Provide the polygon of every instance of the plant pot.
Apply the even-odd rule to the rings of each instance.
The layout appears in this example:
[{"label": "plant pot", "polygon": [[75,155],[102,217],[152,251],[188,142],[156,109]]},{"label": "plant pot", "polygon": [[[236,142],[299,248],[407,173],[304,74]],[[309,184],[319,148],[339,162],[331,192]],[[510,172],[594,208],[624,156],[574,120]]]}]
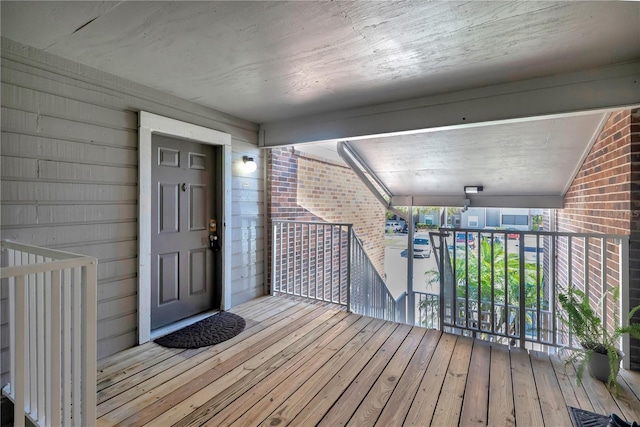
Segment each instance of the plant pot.
[{"label": "plant pot", "polygon": [[[603,382],[607,383],[610,375],[610,368],[608,355],[600,353],[594,351],[589,359],[588,364],[589,373],[595,378]],[[619,361],[621,361],[623,357],[623,353],[618,352]]]}]

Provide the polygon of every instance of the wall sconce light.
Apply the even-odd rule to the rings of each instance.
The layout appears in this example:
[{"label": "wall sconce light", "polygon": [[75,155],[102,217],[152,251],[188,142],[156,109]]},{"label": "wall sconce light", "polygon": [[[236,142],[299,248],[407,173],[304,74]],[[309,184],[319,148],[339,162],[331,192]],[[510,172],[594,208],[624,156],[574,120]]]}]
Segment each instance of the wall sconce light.
[{"label": "wall sconce light", "polygon": [[483,191],[483,186],[465,186],[464,188],[464,192],[467,194],[476,194]]},{"label": "wall sconce light", "polygon": [[242,157],[243,163],[243,170],[248,173],[254,172],[257,169],[257,165],[253,157],[249,156],[244,156]]}]

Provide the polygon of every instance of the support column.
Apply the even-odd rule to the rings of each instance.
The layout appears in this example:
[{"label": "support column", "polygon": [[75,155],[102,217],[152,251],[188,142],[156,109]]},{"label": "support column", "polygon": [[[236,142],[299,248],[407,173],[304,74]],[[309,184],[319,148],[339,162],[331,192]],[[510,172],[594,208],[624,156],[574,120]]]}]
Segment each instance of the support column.
[{"label": "support column", "polygon": [[408,323],[415,326],[415,297],[413,287],[413,266],[414,244],[414,234],[413,211],[413,205],[408,205],[408,233],[407,274],[407,290],[408,304],[407,315]]}]

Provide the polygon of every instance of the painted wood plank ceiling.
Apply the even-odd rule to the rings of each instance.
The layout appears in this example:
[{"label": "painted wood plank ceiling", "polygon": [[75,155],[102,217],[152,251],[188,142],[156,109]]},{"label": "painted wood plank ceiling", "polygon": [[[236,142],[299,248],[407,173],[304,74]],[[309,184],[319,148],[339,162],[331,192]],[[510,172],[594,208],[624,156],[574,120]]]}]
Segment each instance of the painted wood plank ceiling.
[{"label": "painted wood plank ceiling", "polygon": [[[45,51],[254,122],[268,124],[360,107],[546,77],[640,59],[640,2],[575,2],[519,1],[489,2],[366,1],[162,2],[39,2],[1,1],[2,36]],[[482,184],[490,195],[563,195],[605,115],[602,111],[584,115],[536,119],[524,122],[352,141],[352,146],[396,195],[459,195],[463,185]]]},{"label": "painted wood plank ceiling", "polygon": [[2,36],[255,122],[265,122],[533,78],[617,63],[640,57],[640,4],[636,2],[428,2],[424,1],[300,2],[273,1],[257,2],[20,2],[2,1]]}]

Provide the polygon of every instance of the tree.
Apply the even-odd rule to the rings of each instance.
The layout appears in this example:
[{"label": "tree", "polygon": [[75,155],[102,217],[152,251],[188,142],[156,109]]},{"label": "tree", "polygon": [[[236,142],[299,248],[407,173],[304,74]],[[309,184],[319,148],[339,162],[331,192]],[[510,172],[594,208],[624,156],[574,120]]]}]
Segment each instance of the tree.
[{"label": "tree", "polygon": [[534,231],[538,231],[542,229],[543,221],[543,215],[532,215],[531,219],[532,223],[532,225],[531,229]]},{"label": "tree", "polygon": [[[487,322],[491,321],[491,311],[492,291],[495,307],[495,326],[496,330],[504,329],[507,324],[511,332],[515,331],[517,317],[514,310],[504,311],[505,300],[508,299],[508,305],[518,307],[520,296],[520,260],[518,254],[510,253],[505,257],[504,245],[497,241],[493,243],[493,260],[490,241],[481,239],[478,250],[470,250],[460,246],[456,248],[456,259],[451,261],[455,266],[456,293],[458,298],[467,296],[468,291],[469,306],[466,314],[471,319]],[[526,323],[531,326],[536,324],[535,313],[538,297],[536,293],[537,285],[537,267],[535,263],[525,263],[524,270],[525,278],[525,307],[533,309],[526,312]],[[425,277],[427,284],[439,283],[440,275],[437,269],[425,272]],[[544,299],[542,285],[539,293],[542,309],[546,309],[548,304]],[[479,318],[470,311],[478,311],[480,307],[481,314]],[[465,317],[464,306],[458,316]],[[542,270],[540,270],[540,283],[542,284]]]}]

